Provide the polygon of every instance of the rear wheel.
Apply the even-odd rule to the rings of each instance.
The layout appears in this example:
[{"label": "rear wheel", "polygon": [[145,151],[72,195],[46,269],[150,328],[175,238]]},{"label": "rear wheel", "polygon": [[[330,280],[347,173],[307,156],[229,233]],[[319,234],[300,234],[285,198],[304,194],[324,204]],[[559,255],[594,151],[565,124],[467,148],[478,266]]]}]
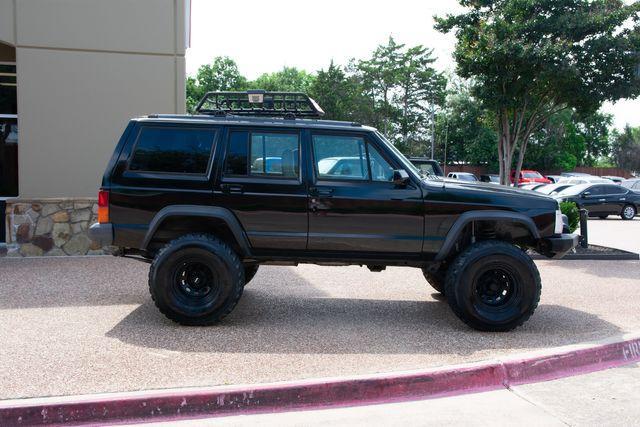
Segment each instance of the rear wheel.
[{"label": "rear wheel", "polygon": [[536,266],[528,255],[513,245],[498,241],[483,241],[472,245],[458,256],[449,267],[446,279],[445,293],[449,304],[455,314],[470,327],[483,331],[509,331],[523,324],[534,312],[539,302],[541,291],[541,280]]},{"label": "rear wheel", "polygon": [[444,294],[445,292],[445,283],[446,271],[440,270],[432,271],[428,271],[427,268],[422,268],[423,275],[429,284],[439,293]]},{"label": "rear wheel", "polygon": [[636,208],[632,205],[625,205],[621,213],[621,216],[623,220],[631,220],[635,217],[636,213]]},{"label": "rear wheel", "polygon": [[181,237],[169,243],[158,253],[151,265],[149,273],[149,287],[151,295],[157,307],[167,318],[184,325],[210,325],[218,322],[232,311],[242,294],[244,283],[244,269],[237,255],[228,245],[213,236],[192,234]]}]

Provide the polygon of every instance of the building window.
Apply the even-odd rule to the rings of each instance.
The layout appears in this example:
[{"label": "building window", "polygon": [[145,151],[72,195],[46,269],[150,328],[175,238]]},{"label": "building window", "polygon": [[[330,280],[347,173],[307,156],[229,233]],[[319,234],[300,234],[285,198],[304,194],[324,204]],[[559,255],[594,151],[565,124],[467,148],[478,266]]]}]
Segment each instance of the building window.
[{"label": "building window", "polygon": [[0,197],[13,197],[18,196],[18,133],[17,100],[16,67],[15,63],[9,62],[2,62],[2,58],[0,58]]}]

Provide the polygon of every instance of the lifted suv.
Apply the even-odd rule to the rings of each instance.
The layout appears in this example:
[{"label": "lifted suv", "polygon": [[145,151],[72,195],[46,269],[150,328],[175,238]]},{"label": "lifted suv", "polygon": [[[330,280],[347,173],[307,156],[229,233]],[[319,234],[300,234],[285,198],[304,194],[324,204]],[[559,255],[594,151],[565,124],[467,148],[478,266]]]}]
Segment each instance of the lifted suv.
[{"label": "lifted suv", "polygon": [[510,331],[531,317],[540,299],[541,283],[537,268],[524,249],[531,248],[549,257],[561,257],[578,243],[577,235],[563,234],[563,219],[556,200],[537,193],[458,181],[423,174],[375,129],[354,123],[313,119],[323,113],[314,101],[300,93],[251,92],[208,93],[198,106],[199,115],[157,115],[131,120],[122,136],[109,163],[99,193],[99,222],[90,228],[90,237],[101,244],[119,247],[115,254],[151,262],[148,285],[155,304],[169,318],[184,325],[208,325],[218,322],[233,310],[246,286],[262,264],[292,265],[311,263],[326,265],[365,265],[372,271],[382,271],[387,266],[420,267],[430,285],[445,296],[454,313],[472,328],[488,331]]}]

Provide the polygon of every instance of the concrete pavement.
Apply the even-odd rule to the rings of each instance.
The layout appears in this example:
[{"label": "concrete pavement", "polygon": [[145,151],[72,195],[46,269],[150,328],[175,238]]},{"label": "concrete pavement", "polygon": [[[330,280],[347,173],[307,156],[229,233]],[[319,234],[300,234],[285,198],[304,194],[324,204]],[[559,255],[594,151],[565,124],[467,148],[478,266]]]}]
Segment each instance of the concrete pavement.
[{"label": "concrete pavement", "polygon": [[640,418],[640,389],[637,385],[640,381],[640,367],[635,364],[624,367],[552,381],[513,387],[511,389],[437,399],[345,408],[201,419],[167,423],[153,423],[152,426],[211,426],[230,427],[255,425],[266,426],[361,426],[454,425],[477,426],[568,426],[582,426],[637,425]]},{"label": "concrete pavement", "polygon": [[640,330],[639,262],[538,261],[543,280],[543,295],[539,309],[524,327],[507,334],[477,333],[459,322],[427,285],[418,269],[392,268],[378,274],[359,267],[263,267],[248,288],[236,311],[219,326],[204,328],[180,327],[165,319],[152,305],[146,289],[147,265],[129,259],[98,258],[4,259],[0,261],[0,336],[0,398],[75,394],[187,386],[250,383],[415,369],[494,358],[502,355],[605,338]]},{"label": "concrete pavement", "polygon": [[640,253],[640,217],[636,217],[634,220],[628,221],[623,220],[618,216],[610,216],[604,220],[597,218],[590,218],[588,223],[589,237],[589,242],[593,244],[612,247],[637,253]]}]

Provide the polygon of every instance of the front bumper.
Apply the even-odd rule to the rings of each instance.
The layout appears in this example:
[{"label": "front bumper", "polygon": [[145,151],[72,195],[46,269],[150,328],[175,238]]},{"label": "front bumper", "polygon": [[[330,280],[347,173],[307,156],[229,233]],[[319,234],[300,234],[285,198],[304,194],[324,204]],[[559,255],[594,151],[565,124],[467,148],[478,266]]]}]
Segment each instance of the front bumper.
[{"label": "front bumper", "polygon": [[539,253],[550,258],[556,258],[554,259],[562,258],[565,254],[578,245],[579,241],[579,235],[575,234],[566,234],[562,234],[540,239],[537,249]]},{"label": "front bumper", "polygon": [[113,241],[113,225],[109,223],[95,223],[89,228],[88,233],[91,240],[99,244],[103,247],[112,245]]}]

